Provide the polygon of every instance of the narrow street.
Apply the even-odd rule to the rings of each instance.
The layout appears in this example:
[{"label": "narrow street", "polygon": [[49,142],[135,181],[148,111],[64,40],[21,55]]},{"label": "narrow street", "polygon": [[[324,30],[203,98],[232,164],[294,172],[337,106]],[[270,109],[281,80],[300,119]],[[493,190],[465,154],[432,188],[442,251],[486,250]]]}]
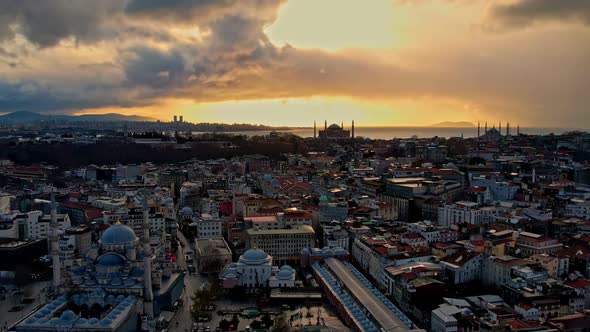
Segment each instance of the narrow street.
[{"label": "narrow street", "polygon": [[199,288],[207,280],[197,273],[189,273],[187,267],[187,263],[185,259],[185,253],[188,249],[194,251],[193,245],[194,241],[188,241],[182,233],[179,230],[177,234],[179,240],[185,246],[179,245],[177,255],[177,264],[180,269],[187,271],[185,275],[185,289],[182,298],[183,302],[182,306],[179,307],[177,312],[170,323],[168,330],[171,331],[190,331],[192,326],[192,320],[190,310],[192,303],[191,297],[195,290]]}]

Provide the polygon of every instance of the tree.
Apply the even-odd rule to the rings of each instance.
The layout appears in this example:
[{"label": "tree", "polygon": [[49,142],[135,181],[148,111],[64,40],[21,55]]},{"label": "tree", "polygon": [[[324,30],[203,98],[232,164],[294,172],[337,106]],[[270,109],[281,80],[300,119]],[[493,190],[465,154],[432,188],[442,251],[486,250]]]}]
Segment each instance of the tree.
[{"label": "tree", "polygon": [[282,314],[281,314],[275,318],[274,323],[271,329],[270,328],[270,332],[288,332],[292,330],[284,313]]}]

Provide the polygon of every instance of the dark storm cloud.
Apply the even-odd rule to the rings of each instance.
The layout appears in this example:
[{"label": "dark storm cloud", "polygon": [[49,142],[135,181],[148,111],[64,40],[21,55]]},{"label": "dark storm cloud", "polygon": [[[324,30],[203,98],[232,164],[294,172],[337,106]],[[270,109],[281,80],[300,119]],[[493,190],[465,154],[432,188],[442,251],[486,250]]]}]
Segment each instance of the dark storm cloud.
[{"label": "dark storm cloud", "polygon": [[117,14],[122,12],[124,5],[124,1],[116,0],[84,1],[56,0],[3,0],[1,4],[0,19],[0,41],[12,39],[16,33],[20,33],[31,42],[42,47],[48,47],[56,44],[64,38],[74,38],[79,41],[93,41],[101,39],[115,32],[114,26],[110,24]]},{"label": "dark storm cloud", "polygon": [[127,83],[131,86],[146,86],[154,88],[164,88],[169,89],[183,84],[188,74],[185,68],[186,64],[183,55],[177,50],[165,51],[143,47],[127,50],[127,58],[124,62],[124,67]]},{"label": "dark storm cloud", "polygon": [[[25,110],[39,112],[47,112],[78,109],[92,107],[98,107],[113,103],[113,99],[106,98],[107,96],[113,98],[112,92],[104,90],[105,87],[93,84],[89,84],[76,91],[64,91],[51,86],[45,85],[32,81],[25,81],[16,83],[0,82],[0,112],[9,112]],[[121,100],[119,100],[114,103],[124,105],[131,105]]]},{"label": "dark storm cloud", "polygon": [[168,23],[181,24],[191,24],[201,26],[205,25],[226,15],[245,14],[267,20],[275,16],[277,8],[287,0],[131,0],[127,5],[124,12],[131,17],[138,17],[150,20],[167,21]]},{"label": "dark storm cloud", "polygon": [[571,21],[580,22],[586,25],[590,25],[590,1],[586,0],[520,0],[510,3],[495,3],[490,9],[490,18],[503,28],[512,28],[525,27],[541,21]]},{"label": "dark storm cloud", "polygon": [[203,18],[213,14],[217,11],[230,7],[235,4],[238,0],[131,0],[125,8],[125,12],[130,15],[135,15],[150,18],[158,17],[163,19],[187,22],[193,21],[196,18]]}]

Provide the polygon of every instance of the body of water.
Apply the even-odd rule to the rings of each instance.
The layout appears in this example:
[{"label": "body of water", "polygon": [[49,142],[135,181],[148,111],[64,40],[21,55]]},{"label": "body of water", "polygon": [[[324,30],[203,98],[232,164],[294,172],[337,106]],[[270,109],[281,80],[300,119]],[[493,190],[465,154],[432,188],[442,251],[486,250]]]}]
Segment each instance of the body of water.
[{"label": "body of water", "polygon": [[[361,136],[376,139],[409,138],[416,136],[419,138],[428,138],[437,136],[446,138],[453,137],[458,137],[462,136],[466,138],[477,136],[477,128],[448,128],[426,127],[357,127],[355,130],[355,137]],[[565,128],[520,128],[520,132],[524,134],[545,135],[552,133],[559,134],[574,130]],[[313,128],[307,129],[294,129],[289,131],[285,131],[301,137],[313,137]],[[268,134],[270,132],[264,131],[241,131],[239,132],[227,132],[227,133],[251,136]],[[511,134],[516,134],[516,128],[511,128]],[[193,134],[200,134],[203,132],[193,132]],[[505,134],[505,130],[503,127],[502,134]],[[481,128],[481,134],[485,133]]]}]

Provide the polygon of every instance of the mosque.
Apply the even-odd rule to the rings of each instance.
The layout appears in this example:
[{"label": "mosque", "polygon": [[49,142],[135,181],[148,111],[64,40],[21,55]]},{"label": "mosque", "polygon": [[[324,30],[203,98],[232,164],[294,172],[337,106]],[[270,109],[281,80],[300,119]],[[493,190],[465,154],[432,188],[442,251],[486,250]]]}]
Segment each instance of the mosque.
[{"label": "mosque", "polygon": [[[16,325],[16,331],[54,331],[58,330],[79,331],[138,331],[139,316],[146,316],[149,320],[158,316],[163,308],[170,307],[181,297],[184,286],[184,273],[176,273],[177,269],[164,245],[165,231],[150,237],[147,198],[143,198],[143,238],[150,241],[141,241],[131,227],[117,222],[103,232],[97,245],[93,244],[85,258],[79,260],[61,276],[59,258],[54,257],[54,282],[53,286],[55,294],[63,294],[32,313]],[[52,235],[51,242],[56,241]],[[55,205],[52,201],[52,212]]]},{"label": "mosque", "polygon": [[273,258],[261,249],[254,248],[246,251],[239,259],[237,263],[232,263],[228,264],[220,275],[220,280],[222,284],[223,288],[233,288],[238,286],[248,288],[286,288],[295,286],[295,271],[290,265],[285,265],[279,268],[273,265]]},{"label": "mosque", "polygon": [[317,133],[316,123],[314,121],[314,138],[319,137],[320,139],[339,140],[354,138],[354,121],[352,121],[351,130],[345,130],[343,122],[340,126],[334,123],[329,126],[327,125],[327,121],[325,121],[324,130],[319,130],[319,135],[315,134]]},{"label": "mosque", "polygon": [[[502,134],[502,124],[500,121],[497,128],[493,124],[492,128],[488,129],[488,125],[486,120],[484,128],[484,133],[480,136],[480,131],[481,129],[480,124],[478,121],[477,135],[478,139],[481,139],[491,141],[496,141],[502,139],[503,137],[508,138],[511,136],[510,123],[508,122],[505,127],[505,135]],[[516,136],[520,135],[520,127],[518,124],[516,132]]]}]

